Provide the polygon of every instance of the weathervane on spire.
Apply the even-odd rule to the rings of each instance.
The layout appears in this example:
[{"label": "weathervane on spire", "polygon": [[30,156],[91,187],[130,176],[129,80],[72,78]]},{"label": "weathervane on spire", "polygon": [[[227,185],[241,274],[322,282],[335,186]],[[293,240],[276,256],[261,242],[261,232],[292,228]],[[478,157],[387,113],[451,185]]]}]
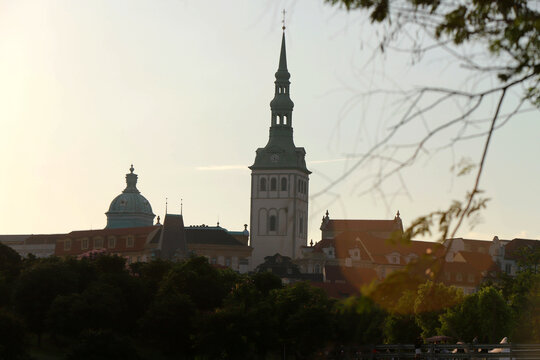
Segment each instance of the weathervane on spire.
[{"label": "weathervane on spire", "polygon": [[282,23],[282,30],[284,31],[286,29],[285,22],[285,17],[286,13],[285,9],[283,9],[282,14],[283,14]]},{"label": "weathervane on spire", "polygon": [[167,214],[168,200],[167,196],[166,198],[166,206],[165,213]]},{"label": "weathervane on spire", "polygon": [[181,214],[179,215],[183,215],[183,200],[181,197]]}]

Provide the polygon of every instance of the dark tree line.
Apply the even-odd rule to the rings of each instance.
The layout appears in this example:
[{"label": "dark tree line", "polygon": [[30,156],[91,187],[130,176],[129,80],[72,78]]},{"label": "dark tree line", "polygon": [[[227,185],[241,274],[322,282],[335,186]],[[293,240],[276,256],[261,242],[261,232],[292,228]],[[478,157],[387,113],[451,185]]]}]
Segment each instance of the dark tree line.
[{"label": "dark tree line", "polygon": [[36,349],[46,348],[59,359],[283,359],[344,358],[347,349],[365,350],[375,343],[412,343],[416,337],[443,333],[468,342],[475,336],[486,342],[496,342],[506,335],[516,342],[540,342],[538,330],[539,296],[539,275],[528,266],[516,278],[502,277],[485,286],[476,294],[465,296],[458,290],[434,283],[417,281],[405,273],[395,273],[384,282],[365,290],[366,295],[340,300],[330,299],[325,292],[304,282],[283,286],[280,279],[270,273],[240,275],[228,269],[219,269],[209,265],[205,258],[194,257],[179,264],[160,260],[127,266],[123,258],[105,255],[79,260],[72,258],[22,259],[10,248],[0,245],[0,359],[30,359]]}]

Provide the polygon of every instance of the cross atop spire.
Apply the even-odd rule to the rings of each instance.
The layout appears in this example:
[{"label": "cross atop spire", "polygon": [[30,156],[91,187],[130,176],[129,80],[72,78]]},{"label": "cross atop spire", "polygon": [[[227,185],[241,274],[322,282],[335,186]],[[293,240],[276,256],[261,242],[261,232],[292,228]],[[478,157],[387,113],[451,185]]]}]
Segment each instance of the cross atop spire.
[{"label": "cross atop spire", "polygon": [[285,23],[285,17],[286,13],[285,9],[283,9],[282,14],[283,14],[282,23],[282,29],[284,32],[286,28]]}]

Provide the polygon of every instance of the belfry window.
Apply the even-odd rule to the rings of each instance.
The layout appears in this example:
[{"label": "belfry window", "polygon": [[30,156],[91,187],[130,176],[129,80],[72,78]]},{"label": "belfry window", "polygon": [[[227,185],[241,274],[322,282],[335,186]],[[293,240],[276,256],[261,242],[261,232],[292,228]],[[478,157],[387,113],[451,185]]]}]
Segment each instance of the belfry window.
[{"label": "belfry window", "polygon": [[281,177],[281,191],[287,191],[287,178],[283,177],[282,179]]},{"label": "belfry window", "polygon": [[269,231],[276,231],[277,225],[277,220],[275,215],[271,215],[269,219]]},{"label": "belfry window", "polygon": [[267,183],[266,178],[261,178],[260,183],[260,190],[262,191],[266,191],[267,189]]},{"label": "belfry window", "polygon": [[274,176],[272,179],[271,177],[270,184],[270,190],[272,191],[276,191],[277,189],[277,180]]}]

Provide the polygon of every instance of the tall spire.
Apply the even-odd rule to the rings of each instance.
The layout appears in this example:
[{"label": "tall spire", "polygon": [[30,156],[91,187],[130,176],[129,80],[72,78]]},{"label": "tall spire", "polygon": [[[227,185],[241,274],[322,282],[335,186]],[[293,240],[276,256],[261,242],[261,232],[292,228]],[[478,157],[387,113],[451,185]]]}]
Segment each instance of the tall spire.
[{"label": "tall spire", "polygon": [[285,37],[285,33],[283,31],[281,49],[278,70],[275,75],[276,76],[276,80],[289,80],[290,76],[290,74],[288,71],[287,67],[286,52]]},{"label": "tall spire", "polygon": [[295,147],[293,138],[292,115],[294,104],[290,97],[290,74],[287,67],[285,32],[285,26],[283,26],[283,31],[277,72],[275,74],[275,90],[273,99],[270,103],[271,113],[271,123],[268,142],[265,147],[257,149],[257,155],[254,164],[249,168],[253,170],[258,169],[280,168],[297,169],[307,174],[311,172],[306,168],[305,157],[305,149]]},{"label": "tall spire", "polygon": [[292,113],[294,104],[290,98],[290,80],[290,74],[287,68],[286,51],[285,34],[283,31],[282,39],[278,70],[275,74],[275,94],[273,99],[270,104],[272,114],[271,121],[271,127],[283,127],[292,128]]}]

